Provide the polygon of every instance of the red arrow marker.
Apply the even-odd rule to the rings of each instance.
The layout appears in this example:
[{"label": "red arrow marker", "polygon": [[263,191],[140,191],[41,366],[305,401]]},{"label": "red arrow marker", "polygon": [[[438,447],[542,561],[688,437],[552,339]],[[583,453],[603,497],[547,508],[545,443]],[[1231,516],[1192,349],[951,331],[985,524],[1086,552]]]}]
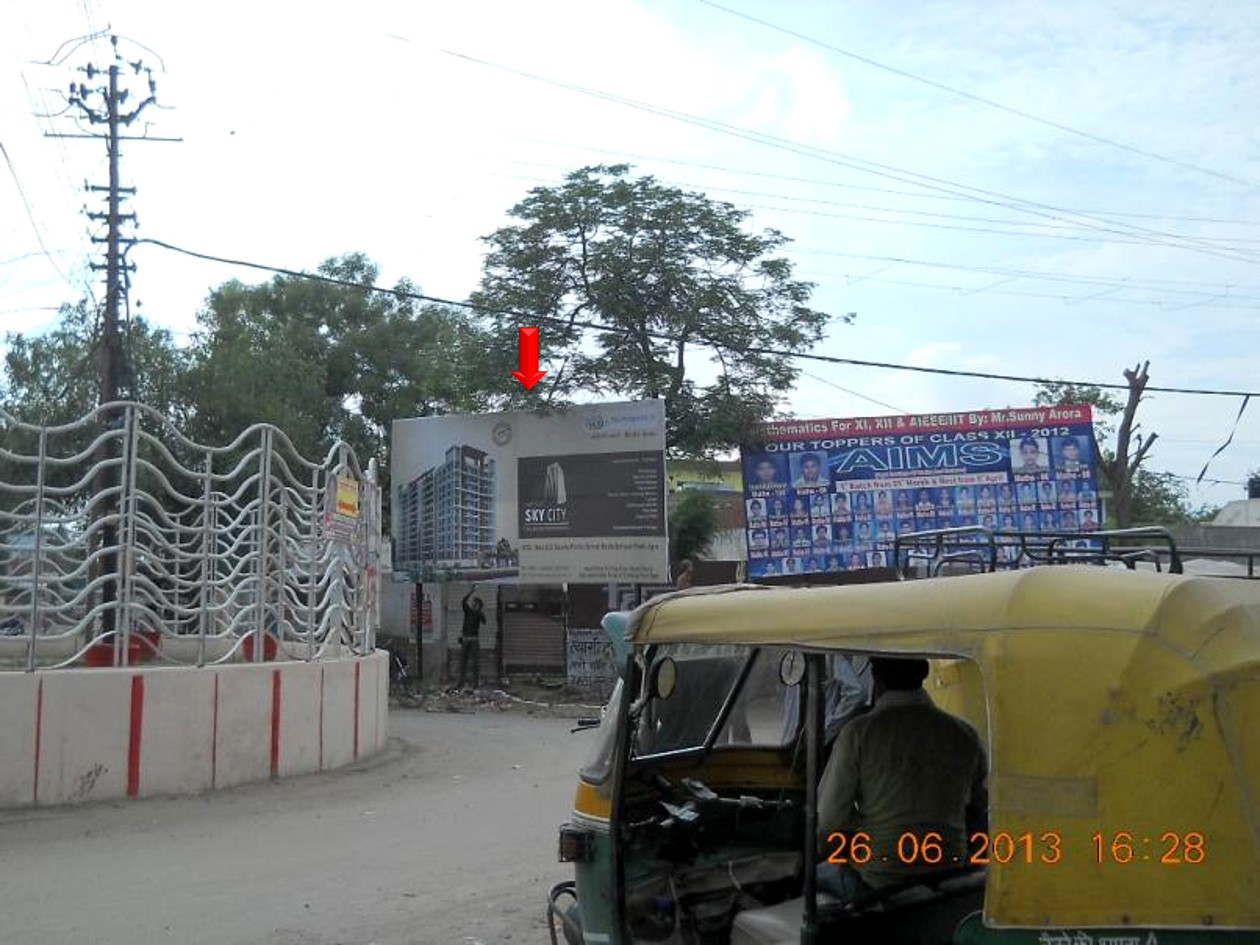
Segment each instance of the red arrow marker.
[{"label": "red arrow marker", "polygon": [[518,327],[518,344],[519,348],[518,365],[518,370],[512,371],[512,375],[521,382],[526,389],[531,389],[547,372],[538,370],[539,356],[539,329],[535,327]]}]

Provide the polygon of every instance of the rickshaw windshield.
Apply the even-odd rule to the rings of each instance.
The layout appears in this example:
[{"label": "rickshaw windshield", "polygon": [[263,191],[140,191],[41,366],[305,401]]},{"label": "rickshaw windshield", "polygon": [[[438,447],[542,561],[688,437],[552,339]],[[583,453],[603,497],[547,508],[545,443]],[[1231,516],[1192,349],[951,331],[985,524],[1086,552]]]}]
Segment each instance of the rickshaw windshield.
[{"label": "rickshaw windshield", "polygon": [[605,781],[611,770],[616,739],[618,712],[622,702],[623,680],[619,678],[601,712],[601,721],[594,734],[595,740],[584,763],[578,771],[584,781],[595,784]]},{"label": "rickshaw windshield", "polygon": [[[653,648],[652,664],[671,659],[676,666],[676,683],[667,698],[649,696],[647,689],[651,666],[645,667],[641,704],[631,748],[631,758],[706,747],[717,723],[723,722],[712,743],[717,746],[748,745],[780,747],[795,735],[796,715],[791,711],[796,689],[784,686],[779,677],[780,648],[690,644],[672,644]],[[729,701],[730,707],[723,721],[722,714]]]}]

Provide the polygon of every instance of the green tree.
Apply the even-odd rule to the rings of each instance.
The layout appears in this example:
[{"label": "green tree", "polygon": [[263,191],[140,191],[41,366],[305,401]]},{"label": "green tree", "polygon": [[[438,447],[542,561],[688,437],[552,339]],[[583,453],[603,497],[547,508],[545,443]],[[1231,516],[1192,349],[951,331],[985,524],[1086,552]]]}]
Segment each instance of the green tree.
[{"label": "green tree", "polygon": [[253,423],[269,422],[283,429],[303,455],[319,459],[338,438],[352,444],[363,463],[371,456],[380,457],[382,476],[386,476],[390,424],[395,418],[480,410],[492,406],[503,381],[492,382],[483,363],[487,337],[462,311],[419,303],[406,295],[417,291],[409,281],[399,281],[393,294],[373,290],[379,275],[378,268],[360,253],[325,261],[318,273],[351,284],[341,285],[284,275],[255,286],[232,280],[211,291],[198,325],[185,384],[194,408],[191,426],[198,440],[222,444]]},{"label": "green tree", "polygon": [[671,555],[675,563],[684,559],[695,560],[706,556],[717,533],[719,522],[718,511],[711,495],[703,490],[683,492],[672,506],[669,516],[669,524]]},{"label": "green tree", "polygon": [[536,188],[509,212],[518,221],[486,237],[489,249],[477,302],[495,322],[501,375],[514,366],[517,326],[538,323],[548,376],[531,394],[517,388],[516,402],[537,405],[562,403],[580,392],[665,399],[670,447],[677,455],[706,456],[737,444],[770,416],[799,373],[788,357],[760,352],[760,348],[804,352],[821,339],[829,316],[808,306],[814,285],[794,279],[791,262],[775,255],[789,240],[775,229],[752,233],[746,225],[749,213],[699,194],[662,185],[651,177],[632,178],[628,165],[586,167],[570,173],[559,186]]},{"label": "green tree", "polygon": [[[58,426],[77,421],[97,407],[99,383],[99,323],[95,312],[86,302],[62,306],[56,326],[40,335],[8,334],[4,338],[7,349],[0,371],[0,406],[17,420],[31,425]],[[168,331],[151,326],[141,315],[133,316],[123,328],[124,371],[122,397],[148,404],[177,424],[188,410],[182,386],[185,358]],[[60,434],[54,447],[58,455],[71,455],[88,446],[100,431],[89,426],[74,434]],[[37,436],[31,432],[6,429],[3,443],[9,451],[33,456],[37,448]],[[49,485],[65,485],[78,479],[83,469],[52,466],[47,469]],[[13,481],[28,481],[33,470],[7,462],[0,471],[0,477]]]}]

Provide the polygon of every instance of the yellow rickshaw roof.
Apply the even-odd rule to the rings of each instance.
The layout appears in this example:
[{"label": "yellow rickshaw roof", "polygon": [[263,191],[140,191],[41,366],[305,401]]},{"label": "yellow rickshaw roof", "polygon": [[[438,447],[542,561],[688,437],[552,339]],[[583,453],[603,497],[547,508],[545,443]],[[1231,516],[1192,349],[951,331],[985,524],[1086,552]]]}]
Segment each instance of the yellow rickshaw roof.
[{"label": "yellow rickshaw roof", "polygon": [[[937,662],[928,687],[940,705],[959,707],[988,738],[991,832],[1031,838],[1033,860],[990,865],[985,904],[986,921],[999,926],[1146,926],[1260,929],[1260,582],[1082,566],[1044,566],[1027,570],[915,581],[805,588],[734,585],[681,592],[649,601],[625,620],[626,640],[636,646],[659,643],[784,645],[964,658]],[[1051,866],[1039,858],[1046,835],[1061,838],[1062,860]],[[1202,863],[1184,863],[1186,839],[1202,836],[1208,852]]]},{"label": "yellow rickshaw roof", "polygon": [[[1068,639],[1104,632],[1136,633],[1182,647],[1213,635],[1223,612],[1252,621],[1260,620],[1260,581],[1176,575],[1098,566],[1046,566],[1029,569],[926,580],[797,588],[733,585],[698,588],[652,599],[629,616],[626,637],[636,645],[664,642],[794,644],[833,648],[971,655],[979,636],[1053,627]],[[1239,652],[1239,659],[1253,659],[1256,653]]]}]

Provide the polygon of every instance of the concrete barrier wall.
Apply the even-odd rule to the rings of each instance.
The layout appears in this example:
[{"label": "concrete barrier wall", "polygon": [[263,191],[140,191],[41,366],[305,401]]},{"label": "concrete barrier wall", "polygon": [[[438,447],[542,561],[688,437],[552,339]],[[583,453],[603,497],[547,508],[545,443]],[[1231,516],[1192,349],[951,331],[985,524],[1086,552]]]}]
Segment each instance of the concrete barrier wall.
[{"label": "concrete barrier wall", "polygon": [[342,658],[315,663],[281,662],[197,668],[162,667],[70,669],[39,673],[0,673],[0,807],[66,803],[177,793],[192,793],[246,782],[333,769],[375,753],[385,742],[389,661],[383,651],[365,659]]}]

